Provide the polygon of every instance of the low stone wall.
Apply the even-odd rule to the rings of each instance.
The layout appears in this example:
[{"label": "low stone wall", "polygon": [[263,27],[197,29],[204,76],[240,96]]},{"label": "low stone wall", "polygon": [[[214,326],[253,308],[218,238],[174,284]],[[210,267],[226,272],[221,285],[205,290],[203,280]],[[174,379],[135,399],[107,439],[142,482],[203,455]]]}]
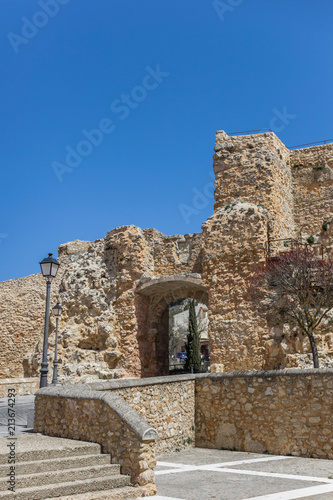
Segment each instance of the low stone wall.
[{"label": "low stone wall", "polygon": [[333,459],[333,435],[332,426],[333,404],[333,369],[317,370],[294,370],[214,374],[207,376],[198,375],[196,381],[196,446],[219,449],[230,449],[245,451],[286,455],[309,456],[320,458]]},{"label": "low stone wall", "polygon": [[143,486],[143,495],[152,495],[155,491],[154,476],[155,452],[174,451],[193,445],[199,447],[279,454],[288,454],[333,459],[333,436],[332,425],[333,403],[333,369],[311,370],[295,370],[187,375],[141,379],[123,379],[116,381],[96,382],[79,386],[49,387],[39,390],[36,395],[35,431],[45,434],[100,443],[104,452],[111,453],[113,462],[121,464],[123,473],[131,474],[132,482]]},{"label": "low stone wall", "polygon": [[86,386],[81,386],[61,388],[51,387],[39,390],[36,396],[34,430],[50,436],[62,437],[98,443],[102,445],[102,452],[111,454],[113,463],[121,464],[121,473],[130,475],[132,483],[142,487],[143,496],[153,495],[156,491],[153,470],[156,464],[154,452],[154,443],[158,437],[156,431],[129,406],[121,397],[116,394],[95,391]]},{"label": "low stone wall", "polygon": [[156,377],[145,379],[125,379],[121,380],[86,384],[96,390],[112,391],[120,396],[157,431],[159,437],[155,446],[155,452],[160,453],[172,451],[194,445],[195,437],[195,376],[180,375],[182,376]]},{"label": "low stone wall", "polygon": [[0,379],[0,398],[7,397],[8,389],[14,389],[16,396],[31,395],[37,391],[39,387],[39,378],[11,378],[6,379]]}]

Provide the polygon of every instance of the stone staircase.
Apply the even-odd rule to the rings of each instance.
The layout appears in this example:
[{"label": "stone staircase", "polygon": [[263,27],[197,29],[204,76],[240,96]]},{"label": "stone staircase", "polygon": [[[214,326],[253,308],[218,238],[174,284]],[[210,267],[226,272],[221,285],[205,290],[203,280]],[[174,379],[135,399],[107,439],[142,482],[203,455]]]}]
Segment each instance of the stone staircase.
[{"label": "stone staircase", "polygon": [[[110,455],[101,454],[100,445],[96,444],[59,438],[52,438],[35,434],[19,435],[15,445],[16,451],[15,478],[15,493],[8,490],[9,468],[6,446],[9,442],[8,438],[1,438],[0,455],[0,499],[36,500],[62,498],[85,499],[111,499],[118,500],[141,497],[141,489],[131,486],[129,476],[120,475],[120,465],[112,464]],[[29,441],[32,446],[29,450]]]}]

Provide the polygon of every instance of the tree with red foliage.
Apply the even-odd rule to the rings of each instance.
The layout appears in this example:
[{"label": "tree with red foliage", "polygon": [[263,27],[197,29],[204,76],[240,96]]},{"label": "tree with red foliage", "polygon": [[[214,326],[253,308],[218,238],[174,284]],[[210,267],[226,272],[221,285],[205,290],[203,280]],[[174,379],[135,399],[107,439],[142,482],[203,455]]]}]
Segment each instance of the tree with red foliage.
[{"label": "tree with red foliage", "polygon": [[314,368],[319,368],[318,353],[315,338],[316,329],[333,308],[333,265],[331,261],[318,258],[311,247],[297,243],[293,250],[280,254],[274,258],[268,259],[266,263],[258,269],[249,281],[248,286],[249,297],[259,311],[277,324],[287,323],[294,326],[298,326],[308,337],[312,351]]}]

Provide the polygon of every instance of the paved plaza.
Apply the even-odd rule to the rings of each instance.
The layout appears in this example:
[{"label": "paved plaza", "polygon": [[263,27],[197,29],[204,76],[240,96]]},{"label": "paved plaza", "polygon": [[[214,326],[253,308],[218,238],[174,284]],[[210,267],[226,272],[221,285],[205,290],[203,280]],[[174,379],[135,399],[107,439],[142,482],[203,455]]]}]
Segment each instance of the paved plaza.
[{"label": "paved plaza", "polygon": [[[35,396],[19,396],[15,398],[15,405],[13,409],[15,412],[15,434],[19,434],[23,432],[28,432],[32,430],[32,422],[30,418],[34,408],[34,402]],[[0,438],[8,435],[8,398],[0,398]],[[28,420],[29,422],[31,427],[28,427]]]},{"label": "paved plaza", "polygon": [[199,448],[195,448],[187,450],[159,455],[156,470],[156,480],[158,495],[152,498],[156,500],[282,500],[300,499],[327,500],[333,499],[333,462],[329,460],[323,460],[284,456],[278,456],[221,450],[215,450]]}]

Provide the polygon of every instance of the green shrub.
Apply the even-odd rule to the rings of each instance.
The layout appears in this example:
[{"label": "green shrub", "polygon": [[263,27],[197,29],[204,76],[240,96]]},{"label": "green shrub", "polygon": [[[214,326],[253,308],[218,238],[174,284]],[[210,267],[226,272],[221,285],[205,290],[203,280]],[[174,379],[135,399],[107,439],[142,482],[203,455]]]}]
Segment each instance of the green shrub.
[{"label": "green shrub", "polygon": [[307,241],[309,244],[313,244],[315,241],[314,235],[311,235],[307,240]]},{"label": "green shrub", "polygon": [[244,203],[244,202],[240,200],[236,200],[238,201],[235,201],[226,205],[224,208],[224,210],[228,210],[230,208],[234,208],[232,207],[236,206],[237,203]]},{"label": "green shrub", "polygon": [[329,221],[325,221],[322,226],[323,231],[327,231],[328,230],[328,226],[330,223]]},{"label": "green shrub", "polygon": [[325,165],[316,165],[312,167],[314,168],[312,169],[317,170],[323,170],[325,167]]}]

